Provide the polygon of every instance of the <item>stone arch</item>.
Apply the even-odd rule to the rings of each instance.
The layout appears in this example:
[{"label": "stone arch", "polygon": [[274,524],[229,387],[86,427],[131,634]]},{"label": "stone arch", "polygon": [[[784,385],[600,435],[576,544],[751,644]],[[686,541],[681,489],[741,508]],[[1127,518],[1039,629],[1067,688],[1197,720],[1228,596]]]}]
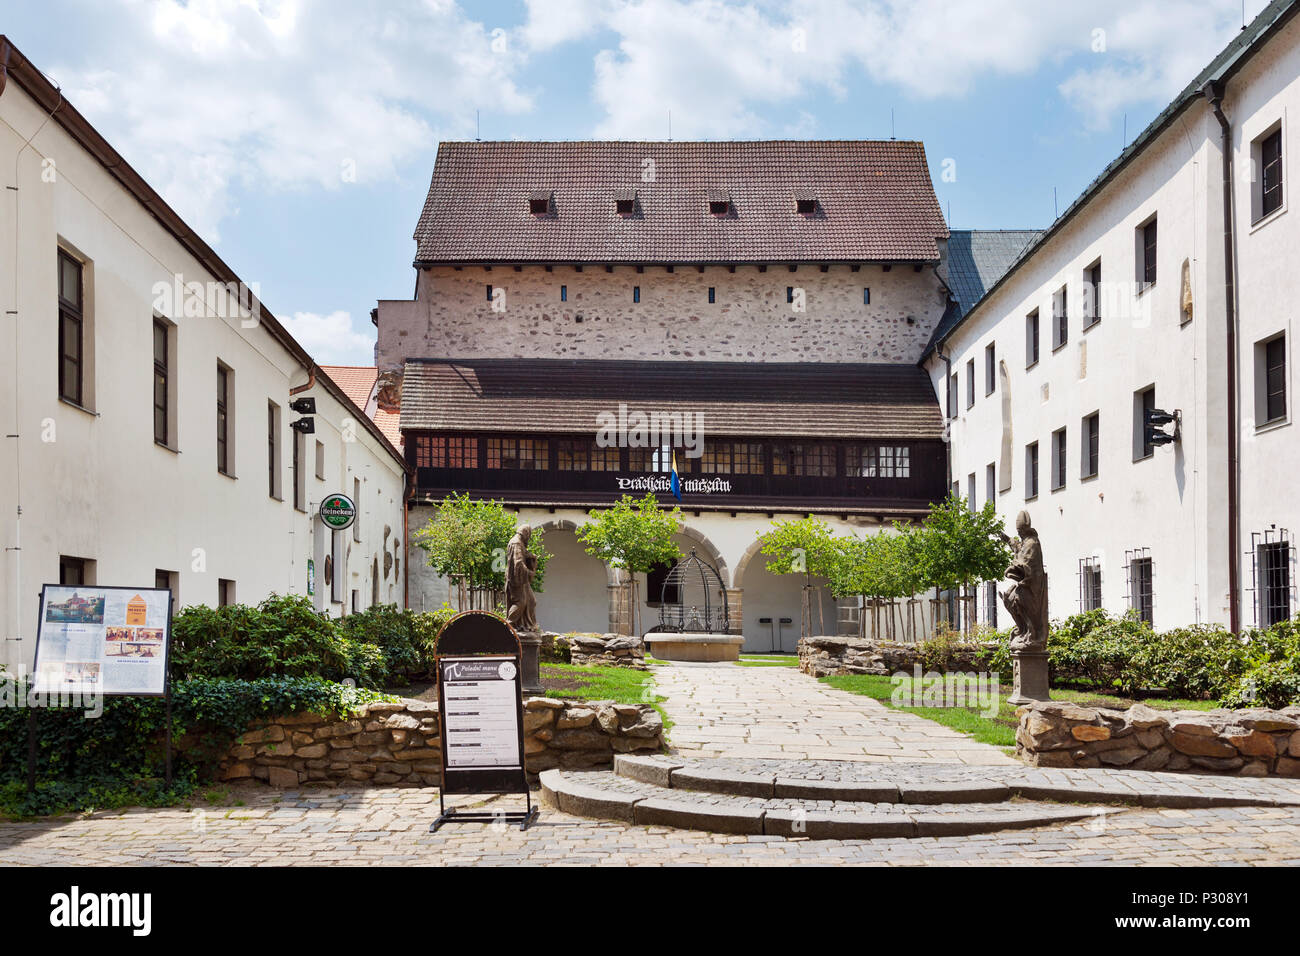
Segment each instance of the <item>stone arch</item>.
[{"label": "stone arch", "polygon": [[[580,525],[573,520],[555,517],[532,525],[544,532],[548,530],[564,530],[576,532]],[[621,578],[618,570],[606,564],[605,569],[607,577],[607,584],[614,585],[620,583]]]},{"label": "stone arch", "polygon": [[730,588],[730,573],[726,560],[721,551],[705,534],[684,523],[680,526],[678,533],[694,542],[702,550],[706,553],[702,556],[707,560],[716,562],[716,569],[723,582],[724,587]]},{"label": "stone arch", "polygon": [[742,555],[737,565],[732,586],[737,589],[742,588],[744,575],[751,561],[761,550],[763,541],[756,536]]}]

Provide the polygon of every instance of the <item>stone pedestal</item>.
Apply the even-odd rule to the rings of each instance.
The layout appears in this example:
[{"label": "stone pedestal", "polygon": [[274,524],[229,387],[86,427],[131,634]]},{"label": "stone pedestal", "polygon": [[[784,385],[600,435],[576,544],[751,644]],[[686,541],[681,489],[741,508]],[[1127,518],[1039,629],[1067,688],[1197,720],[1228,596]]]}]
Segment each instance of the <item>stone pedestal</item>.
[{"label": "stone pedestal", "polygon": [[522,694],[527,695],[541,695],[545,693],[541,685],[539,655],[542,642],[541,632],[517,632],[522,651],[521,664],[521,674]]},{"label": "stone pedestal", "polygon": [[1034,701],[1045,701],[1050,700],[1048,677],[1048,654],[1044,651],[1012,651],[1014,670],[1014,682],[1012,695],[1008,700],[1014,707]]}]

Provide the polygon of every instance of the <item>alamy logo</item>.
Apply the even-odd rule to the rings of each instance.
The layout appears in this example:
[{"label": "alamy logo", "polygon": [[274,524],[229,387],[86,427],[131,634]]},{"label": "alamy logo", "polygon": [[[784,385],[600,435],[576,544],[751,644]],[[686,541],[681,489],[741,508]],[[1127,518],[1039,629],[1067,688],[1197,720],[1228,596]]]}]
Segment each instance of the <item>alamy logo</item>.
[{"label": "alamy logo", "polygon": [[137,937],[148,936],[151,931],[151,893],[82,893],[75,884],[68,893],[56,893],[51,898],[50,924],[54,927],[67,928],[90,927],[129,927]]}]

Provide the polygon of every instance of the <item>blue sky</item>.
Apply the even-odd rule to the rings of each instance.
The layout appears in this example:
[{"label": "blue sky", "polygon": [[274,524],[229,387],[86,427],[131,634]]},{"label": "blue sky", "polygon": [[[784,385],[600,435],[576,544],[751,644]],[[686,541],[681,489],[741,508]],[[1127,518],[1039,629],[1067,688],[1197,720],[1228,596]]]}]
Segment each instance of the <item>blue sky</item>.
[{"label": "blue sky", "polygon": [[[894,136],[924,141],[940,202],[953,228],[1042,228],[1073,199],[1123,147],[1169,100],[1242,27],[1242,0],[1097,0],[1086,5],[997,0],[800,0],[738,4],[711,0],[560,0],[455,4],[446,0],[98,0],[7,0],[1,29],[247,281],[259,283],[264,301],[322,363],[369,364],[374,339],[368,313],[379,298],[409,298],[414,288],[412,235],[440,140],[474,138],[476,114],[483,139],[665,139],[671,111],[673,139],[884,138]],[[1248,19],[1264,7],[1263,0],[1245,0]]]}]

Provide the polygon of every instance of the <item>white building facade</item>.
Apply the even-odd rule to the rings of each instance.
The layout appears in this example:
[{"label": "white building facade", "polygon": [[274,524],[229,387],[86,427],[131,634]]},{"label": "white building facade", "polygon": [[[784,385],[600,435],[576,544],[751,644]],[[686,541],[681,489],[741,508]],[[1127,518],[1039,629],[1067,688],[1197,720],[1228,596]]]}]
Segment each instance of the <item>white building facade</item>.
[{"label": "white building facade", "polygon": [[[991,500],[1010,526],[1019,510],[1027,510],[1044,543],[1053,618],[1099,607],[1118,614],[1131,609],[1160,629],[1212,622],[1243,629],[1289,617],[1295,606],[1295,553],[1291,538],[1300,524],[1300,504],[1291,493],[1300,453],[1290,403],[1296,273],[1290,258],[1300,239],[1300,220],[1288,215],[1289,157],[1300,142],[1289,121],[1300,115],[1300,30],[1294,3],[1272,3],[1153,123],[958,321],[942,326],[924,360],[949,421],[950,487],[979,507]],[[980,619],[996,623],[996,606],[981,601]],[[1155,412],[1154,427],[1177,440],[1149,433],[1147,412]]]},{"label": "white building facade", "polygon": [[[0,297],[5,311],[0,339],[1,498],[0,604],[4,633],[0,665],[30,665],[42,583],[171,587],[177,604],[255,603],[272,593],[312,593],[317,607],[338,616],[377,603],[401,603],[405,467],[399,451],[258,302],[252,292],[116,153],[19,51],[0,37],[0,141],[5,189],[0,226],[0,262]],[[358,520],[343,532],[328,531],[315,514],[323,497],[337,492],[355,498]],[[314,398],[315,414],[294,411],[290,403]],[[315,425],[310,435],[294,427],[303,420]]]}]

